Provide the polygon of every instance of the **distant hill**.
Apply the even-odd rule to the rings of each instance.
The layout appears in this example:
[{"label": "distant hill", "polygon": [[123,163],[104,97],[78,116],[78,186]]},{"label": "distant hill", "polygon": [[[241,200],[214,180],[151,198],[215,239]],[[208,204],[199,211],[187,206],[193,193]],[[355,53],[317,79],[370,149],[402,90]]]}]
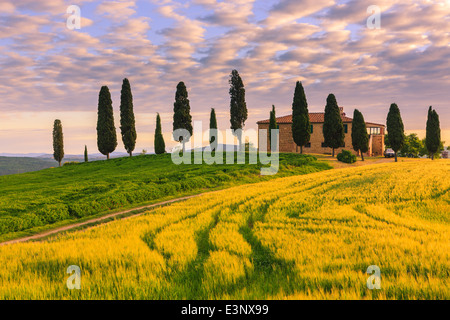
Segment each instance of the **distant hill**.
[{"label": "distant hill", "polygon": [[41,170],[52,167],[57,166],[57,163],[48,159],[43,159],[32,157],[8,157],[0,156],[0,175],[4,175],[22,173]]},{"label": "distant hill", "polygon": [[[36,171],[53,167],[57,167],[58,163],[53,158],[52,154],[35,153],[31,154],[22,154],[0,153],[0,176],[5,175],[22,173]],[[84,155],[65,155],[62,164],[66,162],[84,162]],[[100,154],[89,154],[89,161],[105,160],[105,156]],[[111,158],[115,158],[127,156],[129,155],[125,153],[116,153],[110,156]]]}]

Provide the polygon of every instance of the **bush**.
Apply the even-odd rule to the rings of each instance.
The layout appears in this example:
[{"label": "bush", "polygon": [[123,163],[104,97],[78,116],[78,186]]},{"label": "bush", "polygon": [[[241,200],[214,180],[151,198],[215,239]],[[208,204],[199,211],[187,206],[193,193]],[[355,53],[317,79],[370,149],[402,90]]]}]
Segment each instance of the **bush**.
[{"label": "bush", "polygon": [[76,161],[69,161],[67,162],[66,162],[62,165],[64,166],[75,165],[80,163]]},{"label": "bush", "polygon": [[357,161],[356,155],[352,154],[351,152],[346,150],[342,150],[342,152],[337,155],[337,160],[346,163],[353,163]]}]

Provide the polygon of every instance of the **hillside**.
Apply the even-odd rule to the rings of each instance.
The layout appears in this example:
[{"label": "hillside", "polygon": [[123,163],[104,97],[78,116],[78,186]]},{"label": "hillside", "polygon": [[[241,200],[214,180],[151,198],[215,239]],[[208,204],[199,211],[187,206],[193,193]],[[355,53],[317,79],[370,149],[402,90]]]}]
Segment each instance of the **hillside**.
[{"label": "hillside", "polygon": [[[73,232],[44,242],[15,244],[0,247],[1,280],[0,299],[203,299],[285,299],[302,298],[323,299],[449,299],[450,241],[450,180],[443,178],[450,173],[450,163],[444,160],[380,164],[362,167],[332,170],[236,187],[153,210],[142,216],[114,222],[79,232]],[[70,264],[81,267],[81,290],[69,290],[64,286],[67,278],[65,271]],[[381,290],[369,290],[366,286],[368,275],[365,270],[373,264],[381,269]]]},{"label": "hillside", "polygon": [[261,164],[247,165],[228,164],[218,165],[174,165],[169,154],[128,157],[70,165],[59,168],[53,168],[25,174],[4,176],[0,177],[0,240],[6,240],[22,235],[108,212],[115,209],[135,207],[139,205],[201,192],[247,183],[257,182],[284,176],[309,173],[329,169],[329,165],[317,162],[315,157],[286,154],[280,154],[280,170],[276,176],[260,176]]}]

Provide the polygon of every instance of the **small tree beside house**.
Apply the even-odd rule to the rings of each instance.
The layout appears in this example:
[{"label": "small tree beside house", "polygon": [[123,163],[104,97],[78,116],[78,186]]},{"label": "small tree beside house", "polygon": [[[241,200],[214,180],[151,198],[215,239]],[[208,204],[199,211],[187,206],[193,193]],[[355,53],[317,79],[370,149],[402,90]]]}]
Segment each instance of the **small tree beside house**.
[{"label": "small tree beside house", "polygon": [[332,148],[332,158],[335,154],[335,149],[342,147],[344,144],[345,133],[340,111],[334,94],[330,94],[327,98],[327,103],[325,107],[324,121],[323,128],[323,133],[325,145]]},{"label": "small tree beside house", "polygon": [[272,146],[272,129],[275,130],[279,129],[279,126],[277,125],[276,116],[275,106],[273,104],[272,106],[272,110],[270,113],[269,132],[269,142],[270,150],[276,150],[277,148],[277,146]]},{"label": "small tree beside house", "polygon": [[300,147],[300,153],[303,154],[303,147],[310,141],[311,131],[309,115],[308,106],[304,89],[301,82],[297,81],[296,85],[292,107],[292,131],[293,139],[296,145]]},{"label": "small tree beside house", "polygon": [[399,161],[398,160],[398,152],[403,146],[405,140],[404,127],[399,108],[396,103],[392,103],[390,107],[389,112],[387,118],[387,128],[389,140],[389,143],[395,154],[395,162]]},{"label": "small tree beside house", "polygon": [[440,135],[441,135],[440,130],[440,126],[439,117],[435,110],[434,111],[430,105],[428,112],[428,117],[426,127],[426,137],[425,141],[428,152],[431,156],[431,159],[434,160],[435,155],[439,150],[441,144]]},{"label": "small tree beside house", "polygon": [[353,149],[357,152],[359,152],[361,156],[361,160],[364,161],[364,153],[368,152],[369,148],[369,136],[367,132],[366,124],[364,118],[362,114],[359,110],[355,109],[354,111],[352,123],[352,131],[351,136]]}]

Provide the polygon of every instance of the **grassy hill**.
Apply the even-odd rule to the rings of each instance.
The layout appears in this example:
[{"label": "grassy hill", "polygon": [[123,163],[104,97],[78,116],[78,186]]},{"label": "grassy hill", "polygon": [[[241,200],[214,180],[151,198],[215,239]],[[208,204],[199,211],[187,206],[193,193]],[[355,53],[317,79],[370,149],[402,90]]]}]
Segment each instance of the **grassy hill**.
[{"label": "grassy hill", "polygon": [[[145,215],[59,236],[46,242],[17,244],[0,247],[0,277],[3,281],[0,287],[0,299],[183,299],[242,299],[293,299],[297,298],[354,299],[450,299],[450,216],[450,181],[444,178],[450,171],[450,163],[444,160],[401,163],[390,163],[321,172],[235,187],[150,211]],[[70,264],[81,267],[81,290],[68,290],[65,286],[67,278],[65,271]],[[381,290],[369,290],[366,285],[369,276],[366,271],[373,264],[381,269]]]},{"label": "grassy hill", "polygon": [[315,172],[331,168],[328,164],[317,162],[315,157],[286,154],[280,154],[280,170],[276,176],[260,176],[260,164],[248,165],[176,165],[172,163],[170,154],[164,155],[151,155],[122,158],[69,165],[59,168],[53,168],[36,172],[0,177],[0,240],[5,240],[101,214],[115,210],[182,196],[241,184],[261,181],[289,175],[294,175]]}]

